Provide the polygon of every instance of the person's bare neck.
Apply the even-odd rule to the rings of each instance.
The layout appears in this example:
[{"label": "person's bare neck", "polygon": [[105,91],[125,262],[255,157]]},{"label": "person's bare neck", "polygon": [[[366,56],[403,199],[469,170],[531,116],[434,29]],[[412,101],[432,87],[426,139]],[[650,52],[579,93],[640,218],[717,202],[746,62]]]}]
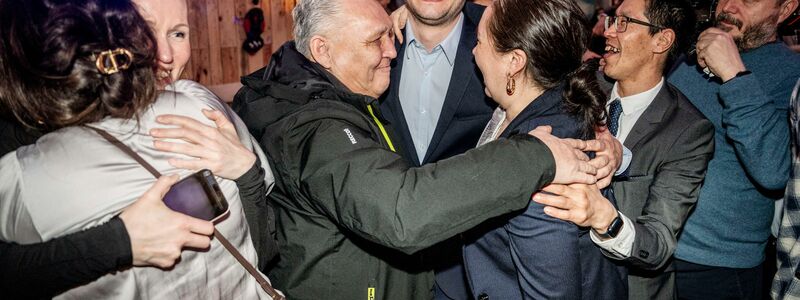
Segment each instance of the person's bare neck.
[{"label": "person's bare neck", "polygon": [[411,15],[409,19],[411,23],[413,32],[416,40],[424,46],[428,52],[431,52],[433,48],[440,44],[450,33],[456,25],[460,17],[460,13],[453,18],[445,23],[433,26],[425,24],[421,22]]},{"label": "person's bare neck", "polygon": [[638,73],[633,76],[629,76],[629,78],[618,80],[617,94],[622,98],[635,95],[649,90],[655,87],[662,80],[663,76],[661,71],[664,66],[660,64],[657,66],[643,66]]},{"label": "person's bare neck", "polygon": [[508,97],[509,98],[505,100],[509,103],[507,108],[505,108],[506,112],[506,119],[509,123],[515,119],[519,114],[535,100],[545,92],[541,89],[534,87],[530,86],[526,88],[520,88],[516,94]]}]

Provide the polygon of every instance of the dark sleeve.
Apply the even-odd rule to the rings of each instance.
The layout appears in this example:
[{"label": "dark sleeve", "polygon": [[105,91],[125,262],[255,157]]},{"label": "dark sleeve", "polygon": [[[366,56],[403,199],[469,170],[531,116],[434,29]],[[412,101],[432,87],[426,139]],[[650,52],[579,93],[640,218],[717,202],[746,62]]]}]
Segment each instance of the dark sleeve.
[{"label": "dark sleeve", "polygon": [[302,190],[316,210],[327,215],[339,225],[368,240],[408,253],[413,253],[465,231],[490,218],[525,208],[529,202],[532,193],[552,181],[555,171],[555,163],[549,149],[539,140],[527,135],[520,135],[490,143],[457,156],[417,168],[410,168],[401,156],[387,149],[369,133],[345,122],[327,120],[290,134],[300,147],[286,147],[293,155],[291,168],[296,168]]},{"label": "dark sleeve", "polygon": [[260,160],[257,156],[254,165],[244,174],[235,181],[238,188],[248,226],[250,231],[250,235],[259,258],[259,268],[263,270],[267,263],[277,255],[277,246],[273,238],[275,230],[274,217],[274,212],[268,207],[266,198],[267,190],[265,179],[265,171],[261,166]]},{"label": "dark sleeve", "polygon": [[11,299],[50,298],[72,288],[89,283],[109,273],[132,266],[132,257],[130,240],[124,225],[120,219],[115,217],[106,224],[42,243],[27,245],[0,242],[0,290]]}]

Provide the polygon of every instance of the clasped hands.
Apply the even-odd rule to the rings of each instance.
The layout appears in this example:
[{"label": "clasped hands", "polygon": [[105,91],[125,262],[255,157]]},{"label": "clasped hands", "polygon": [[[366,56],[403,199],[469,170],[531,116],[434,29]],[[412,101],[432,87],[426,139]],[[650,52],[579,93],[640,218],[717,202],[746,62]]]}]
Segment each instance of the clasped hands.
[{"label": "clasped hands", "polygon": [[[532,200],[546,206],[543,212],[553,217],[571,222],[579,226],[592,228],[599,233],[604,233],[617,214],[616,208],[601,194],[600,190],[610,185],[612,177],[622,162],[622,144],[610,134],[606,128],[598,128],[595,140],[585,141],[570,139],[559,139],[551,136],[549,127],[539,127],[529,133],[544,142],[553,153],[556,164],[556,175],[553,183],[543,189],[544,193],[540,192],[533,195]],[[595,158],[590,160],[583,151],[595,151]]]}]

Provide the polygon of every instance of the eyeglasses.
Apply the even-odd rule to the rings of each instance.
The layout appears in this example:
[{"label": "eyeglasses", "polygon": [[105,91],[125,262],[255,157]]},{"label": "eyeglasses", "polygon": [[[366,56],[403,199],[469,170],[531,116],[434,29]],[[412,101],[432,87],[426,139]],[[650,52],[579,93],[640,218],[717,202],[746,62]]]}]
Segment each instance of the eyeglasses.
[{"label": "eyeglasses", "polygon": [[606,31],[610,28],[612,23],[615,25],[616,32],[621,33],[627,30],[628,23],[633,23],[641,25],[659,29],[660,30],[664,29],[664,27],[659,26],[639,20],[625,16],[607,16],[604,23]]}]

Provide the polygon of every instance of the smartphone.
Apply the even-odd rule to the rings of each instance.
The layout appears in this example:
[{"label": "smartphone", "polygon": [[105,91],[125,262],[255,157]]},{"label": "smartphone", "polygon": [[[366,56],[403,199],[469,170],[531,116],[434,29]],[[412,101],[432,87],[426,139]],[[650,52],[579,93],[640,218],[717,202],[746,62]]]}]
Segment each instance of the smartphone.
[{"label": "smartphone", "polygon": [[228,203],[220,189],[219,185],[210,170],[204,169],[185,178],[174,184],[167,193],[163,200],[167,207],[175,211],[197,218],[209,221],[216,222],[228,212]]}]

